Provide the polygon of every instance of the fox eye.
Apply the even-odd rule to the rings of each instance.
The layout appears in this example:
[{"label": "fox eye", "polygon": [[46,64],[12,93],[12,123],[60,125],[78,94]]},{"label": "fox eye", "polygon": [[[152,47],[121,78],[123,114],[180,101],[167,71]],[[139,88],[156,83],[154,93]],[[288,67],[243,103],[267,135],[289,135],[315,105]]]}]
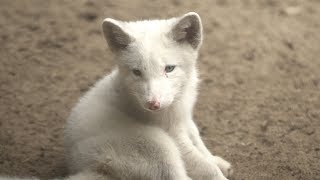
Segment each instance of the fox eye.
[{"label": "fox eye", "polygon": [[136,69],[132,70],[132,71],[135,76],[141,76],[142,74],[140,70]]},{"label": "fox eye", "polygon": [[165,72],[170,73],[168,72],[172,72],[175,68],[177,66],[173,65],[167,65],[165,68]]}]

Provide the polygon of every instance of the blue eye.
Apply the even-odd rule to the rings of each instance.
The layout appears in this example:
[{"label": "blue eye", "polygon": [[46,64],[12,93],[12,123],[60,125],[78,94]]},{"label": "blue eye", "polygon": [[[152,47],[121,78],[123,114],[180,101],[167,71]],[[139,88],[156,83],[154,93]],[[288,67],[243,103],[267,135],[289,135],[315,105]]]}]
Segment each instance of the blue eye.
[{"label": "blue eye", "polygon": [[132,70],[132,71],[135,76],[141,76],[142,74],[140,70],[136,69]]},{"label": "blue eye", "polygon": [[175,68],[177,66],[173,65],[167,65],[165,68],[165,72],[167,73],[172,72]]}]

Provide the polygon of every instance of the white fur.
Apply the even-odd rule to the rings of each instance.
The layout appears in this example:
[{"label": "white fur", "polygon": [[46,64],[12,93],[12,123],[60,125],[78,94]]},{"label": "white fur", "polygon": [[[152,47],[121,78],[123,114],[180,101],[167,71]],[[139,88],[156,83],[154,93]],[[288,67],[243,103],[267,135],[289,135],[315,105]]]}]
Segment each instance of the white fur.
[{"label": "white fur", "polygon": [[[114,53],[118,66],[113,72],[100,80],[80,101],[73,110],[69,119],[66,129],[66,142],[70,155],[70,167],[73,172],[78,172],[89,169],[95,172],[104,174],[110,178],[123,179],[192,179],[196,180],[207,179],[226,179],[222,173],[229,177],[231,170],[230,164],[221,158],[211,155],[201,140],[197,127],[192,118],[193,107],[196,100],[198,80],[196,66],[198,50],[201,45],[201,39],[182,39],[186,38],[201,38],[202,32],[200,17],[195,13],[189,13],[181,17],[164,20],[141,21],[135,22],[123,22],[110,19],[104,19],[104,32],[110,47]],[[157,99],[161,105],[160,111],[151,111],[144,105],[152,99]],[[200,25],[190,30],[199,31],[195,37],[189,36],[186,27]],[[177,65],[171,73],[164,73],[165,65]],[[135,69],[141,70],[141,76],[136,76],[131,72]],[[177,31],[181,30],[187,32],[172,32],[176,26],[180,26]],[[177,42],[174,36],[179,36]]]}]

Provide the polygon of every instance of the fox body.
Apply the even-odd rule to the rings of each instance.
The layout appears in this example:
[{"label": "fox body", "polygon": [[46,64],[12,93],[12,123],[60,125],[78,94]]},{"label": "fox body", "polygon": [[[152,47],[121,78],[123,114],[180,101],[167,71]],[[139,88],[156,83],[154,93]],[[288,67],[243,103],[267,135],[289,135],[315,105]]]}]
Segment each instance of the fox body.
[{"label": "fox body", "polygon": [[109,179],[152,180],[226,180],[231,174],[231,164],[217,156],[213,156],[205,146],[200,137],[198,129],[193,119],[193,108],[196,100],[198,79],[196,64],[199,49],[202,42],[202,27],[201,20],[198,14],[191,12],[180,17],[163,20],[152,20],[132,22],[124,22],[108,18],[103,21],[103,33],[118,65],[112,72],[101,79],[84,95],[73,109],[67,123],[65,133],[70,171],[75,174],[68,179]]},{"label": "fox body", "polygon": [[202,42],[202,26],[200,16],[195,13],[187,13],[181,17],[164,20],[125,22],[107,18],[103,23],[103,32],[109,46],[115,57],[117,68],[110,74],[101,79],[80,101],[73,110],[67,124],[66,133],[66,144],[70,154],[70,166],[72,171],[77,172],[88,170],[102,174],[112,179],[192,179],[196,180],[205,179],[224,179],[231,174],[231,167],[228,162],[219,157],[211,155],[200,138],[198,129],[193,120],[193,107],[196,101],[198,80],[196,64],[199,49]]}]

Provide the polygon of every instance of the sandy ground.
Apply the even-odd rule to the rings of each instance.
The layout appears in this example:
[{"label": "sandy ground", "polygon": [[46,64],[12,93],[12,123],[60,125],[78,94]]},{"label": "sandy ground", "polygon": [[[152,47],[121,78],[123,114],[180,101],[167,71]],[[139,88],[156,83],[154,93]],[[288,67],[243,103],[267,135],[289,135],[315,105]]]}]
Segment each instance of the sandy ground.
[{"label": "sandy ground", "polygon": [[49,178],[67,175],[64,159],[63,138],[63,128],[70,110],[80,96],[99,78],[110,71],[114,65],[109,51],[100,30],[102,18],[111,17],[126,20],[135,20],[145,18],[163,18],[180,15],[189,11],[196,11],[202,16],[205,38],[198,63],[202,80],[195,116],[207,145],[211,151],[226,158],[233,163],[235,170],[234,180],[320,180],[320,11],[320,0],[258,0],[214,0],[192,1],[174,0],[154,1],[116,1],[108,0],[90,1],[80,0],[76,1],[64,0],[28,0],[22,1],[0,0],[0,174]]}]

